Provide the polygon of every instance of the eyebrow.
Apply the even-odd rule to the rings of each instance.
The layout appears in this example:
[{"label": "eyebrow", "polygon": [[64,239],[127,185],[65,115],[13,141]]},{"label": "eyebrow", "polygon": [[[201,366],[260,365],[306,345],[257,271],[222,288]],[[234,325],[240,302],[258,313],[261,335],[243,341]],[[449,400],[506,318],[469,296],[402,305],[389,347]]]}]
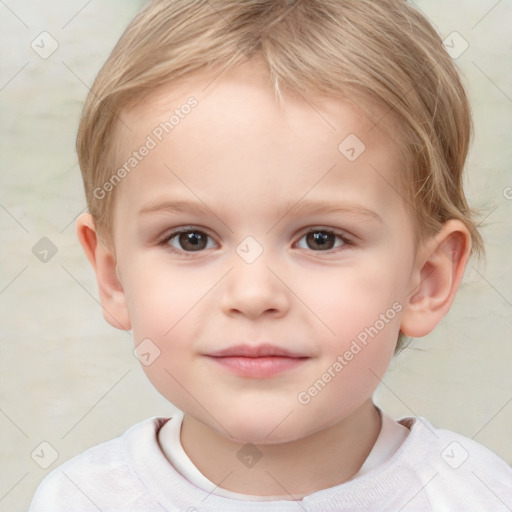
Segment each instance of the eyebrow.
[{"label": "eyebrow", "polygon": [[330,214],[355,215],[372,220],[376,220],[382,222],[382,219],[378,213],[363,206],[358,204],[344,201],[334,202],[306,200],[302,200],[297,203],[288,203],[285,209],[280,211],[280,218],[292,213],[294,215],[300,215],[306,213],[311,215],[320,214]]},{"label": "eyebrow", "polygon": [[166,201],[152,202],[147,203],[139,212],[140,214],[144,215],[152,213],[164,212],[173,213],[186,213],[203,214],[208,211],[213,211],[202,203],[198,203],[180,200],[171,201],[165,200]]},{"label": "eyebrow", "polygon": [[[357,216],[367,220],[372,220],[382,222],[382,219],[378,213],[363,206],[355,203],[347,202],[333,202],[306,200],[298,201],[300,202],[290,202],[277,211],[277,218],[281,220],[289,214],[296,215],[306,215],[337,214]],[[138,212],[142,215],[161,212],[174,213],[190,213],[198,215],[203,215],[206,213],[214,213],[212,209],[207,206],[203,203],[178,200],[173,201],[165,200],[166,201],[152,202],[148,203]]]}]

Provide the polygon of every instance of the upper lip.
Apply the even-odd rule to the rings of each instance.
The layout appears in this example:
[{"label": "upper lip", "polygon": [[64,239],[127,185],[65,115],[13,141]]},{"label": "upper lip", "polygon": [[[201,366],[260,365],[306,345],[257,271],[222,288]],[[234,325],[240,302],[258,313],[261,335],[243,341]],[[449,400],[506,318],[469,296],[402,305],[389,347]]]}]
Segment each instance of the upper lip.
[{"label": "upper lip", "polygon": [[270,344],[249,345],[245,344],[239,344],[241,345],[236,345],[220,350],[206,354],[212,357],[246,357],[250,358],[267,357],[278,357],[301,358],[309,357],[308,356],[287,350],[281,347]]}]

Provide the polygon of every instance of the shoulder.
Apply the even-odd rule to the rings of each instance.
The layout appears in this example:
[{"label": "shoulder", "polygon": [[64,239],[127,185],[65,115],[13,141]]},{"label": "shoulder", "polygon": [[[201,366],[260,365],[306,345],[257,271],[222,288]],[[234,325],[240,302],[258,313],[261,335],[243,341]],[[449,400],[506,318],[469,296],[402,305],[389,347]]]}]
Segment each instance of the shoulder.
[{"label": "shoulder", "polygon": [[415,471],[424,487],[423,491],[434,510],[497,510],[501,507],[512,508],[512,469],[507,463],[491,450],[471,439],[455,432],[434,427],[429,421],[422,417],[398,419],[401,424],[410,428],[411,432],[404,444],[404,454],[415,467]]},{"label": "shoulder", "polygon": [[48,474],[39,486],[31,503],[30,512],[55,512],[67,510],[84,511],[97,510],[101,503],[110,501],[108,497],[113,495],[124,496],[132,503],[145,494],[145,488],[138,478],[130,453],[131,447],[136,440],[142,450],[152,450],[157,448],[156,433],[166,420],[162,418],[151,418],[133,426],[121,436],[91,448],[58,467]]}]

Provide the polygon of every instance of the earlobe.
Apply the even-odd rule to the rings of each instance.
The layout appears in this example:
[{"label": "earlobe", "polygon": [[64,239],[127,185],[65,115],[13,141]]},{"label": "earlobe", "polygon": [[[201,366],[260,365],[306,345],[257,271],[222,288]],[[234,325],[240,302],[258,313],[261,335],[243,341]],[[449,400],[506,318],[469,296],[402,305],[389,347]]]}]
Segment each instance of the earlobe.
[{"label": "earlobe", "polygon": [[413,278],[411,282],[411,292],[408,297],[402,318],[401,330],[407,337],[422,337],[431,332],[448,312],[452,304],[461,281],[469,257],[471,242],[469,232],[461,221],[453,219],[446,222],[440,232],[426,242],[417,261]]},{"label": "earlobe", "polygon": [[93,217],[88,213],[84,213],[77,218],[76,226],[76,230],[78,238],[90,263],[95,271],[101,303],[105,320],[112,326],[122,330],[130,330],[131,324],[124,291],[118,275],[116,259],[112,251],[105,246],[99,238],[96,229]]}]

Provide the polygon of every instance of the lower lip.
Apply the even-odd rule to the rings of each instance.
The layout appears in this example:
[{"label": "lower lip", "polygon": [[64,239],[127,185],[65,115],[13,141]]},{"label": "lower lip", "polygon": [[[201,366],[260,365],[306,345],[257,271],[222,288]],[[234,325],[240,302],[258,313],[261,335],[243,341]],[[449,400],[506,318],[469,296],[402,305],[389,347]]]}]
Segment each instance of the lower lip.
[{"label": "lower lip", "polygon": [[268,378],[293,369],[303,364],[309,358],[296,358],[279,356],[261,357],[251,357],[228,356],[224,357],[208,357],[228,370],[240,376],[258,378]]}]

